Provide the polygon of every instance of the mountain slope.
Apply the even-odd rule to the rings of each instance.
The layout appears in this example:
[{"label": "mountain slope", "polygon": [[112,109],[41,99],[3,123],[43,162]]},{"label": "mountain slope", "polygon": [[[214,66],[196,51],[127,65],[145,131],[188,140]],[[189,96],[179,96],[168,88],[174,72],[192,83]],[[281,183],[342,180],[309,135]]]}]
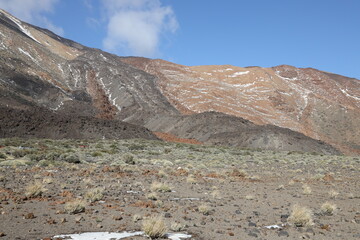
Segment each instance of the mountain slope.
[{"label": "mountain slope", "polygon": [[184,114],[190,114],[211,111],[216,111],[244,118],[261,125],[269,124],[290,129],[304,134],[312,138],[318,139],[334,145],[348,152],[360,152],[360,131],[358,127],[360,123],[360,80],[353,79],[313,69],[301,69],[285,65],[271,68],[250,67],[244,68],[227,65],[221,66],[200,66],[188,67],[161,60],[154,60],[142,58],[124,58],[123,61],[159,77],[158,84],[162,92],[175,107]]},{"label": "mountain slope", "polygon": [[[119,139],[123,135],[127,138],[133,133],[133,137],[155,138],[155,136],[146,132],[143,127],[155,131],[168,133],[184,138],[193,138],[209,144],[224,144],[236,146],[280,150],[313,151],[321,153],[338,154],[337,150],[328,145],[290,130],[268,126],[256,125],[267,123],[268,119],[263,116],[248,113],[238,117],[228,116],[237,114],[215,107],[222,104],[226,91],[217,93],[218,85],[231,84],[224,81],[209,81],[202,87],[204,76],[211,76],[201,67],[186,67],[162,61],[139,58],[123,58],[95,49],[88,48],[70,40],[59,37],[47,30],[23,22],[0,9],[0,101],[1,113],[0,120],[3,125],[0,136],[16,136],[27,131],[25,125],[33,129],[34,125],[24,123],[24,117],[18,119],[12,116],[30,116],[29,112],[37,112],[31,120],[42,128],[35,127],[30,135],[38,137],[60,137],[101,138],[101,131],[90,131],[91,128],[99,128],[108,133],[106,137]],[[116,129],[134,129],[121,121],[137,125],[138,129],[125,134],[118,134]],[[49,135],[51,128],[59,129],[62,125],[68,134]],[[171,77],[174,71],[184,75],[181,82]],[[241,100],[255,103],[259,100],[243,97]],[[81,132],[72,136],[71,129],[81,128]],[[240,103],[239,99],[233,99],[230,106]],[[265,110],[269,106],[269,102],[263,101]],[[225,113],[203,113],[212,110]],[[251,89],[261,95],[263,91]],[[188,99],[186,90],[193,96]],[[245,120],[241,117],[247,118],[258,124]],[[268,142],[269,137],[277,140]],[[41,128],[48,129],[45,134]],[[239,74],[234,71],[235,79]],[[197,89],[192,94],[190,89]],[[188,72],[192,74],[190,79]]]}]

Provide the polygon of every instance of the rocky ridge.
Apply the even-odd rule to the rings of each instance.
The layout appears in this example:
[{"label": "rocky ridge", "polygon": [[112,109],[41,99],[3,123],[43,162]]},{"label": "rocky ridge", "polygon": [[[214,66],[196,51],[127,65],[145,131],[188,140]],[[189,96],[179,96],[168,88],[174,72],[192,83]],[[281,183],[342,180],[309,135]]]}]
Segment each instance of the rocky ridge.
[{"label": "rocky ridge", "polygon": [[360,81],[358,80],[309,68],[303,69],[285,65],[270,68],[252,67],[242,68],[229,65],[215,66],[198,66],[190,67],[176,64],[158,59],[154,60],[142,58],[124,58],[123,61],[158,77],[158,84],[161,91],[178,110],[184,114],[191,114],[212,111],[220,112],[234,116],[241,117],[260,125],[269,124],[293,130],[315,139],[321,140],[333,145],[346,152],[360,152],[360,131],[357,127],[360,123]]},{"label": "rocky ridge", "polygon": [[[172,134],[181,138],[189,138],[206,143],[278,150],[313,151],[321,153],[340,153],[327,144],[287,129],[257,125],[268,123],[270,118],[253,115],[254,119],[250,118],[250,110],[242,116],[216,107],[224,105],[223,98],[232,96],[225,92],[217,92],[218,85],[230,84],[232,89],[236,90],[231,84],[225,81],[214,80],[202,86],[203,78],[210,76],[205,67],[186,67],[162,61],[139,58],[122,58],[99,50],[86,47],[67,39],[62,38],[48,31],[22,22],[1,9],[0,14],[0,66],[1,70],[0,81],[0,106],[4,109],[15,109],[19,111],[34,111],[34,109],[46,109],[56,116],[66,116],[70,119],[75,118],[99,119],[113,121],[124,121],[139,126],[139,132],[144,132],[143,126],[153,131]],[[244,95],[241,99],[231,99],[233,106],[246,101],[255,105],[259,102],[263,102],[264,107],[257,110],[265,113],[270,102],[248,98],[240,91],[232,94]],[[2,136],[9,136],[18,130],[1,127]],[[10,122],[7,110],[2,110],[0,121]],[[235,80],[243,74],[237,69],[230,78]],[[175,72],[182,72],[184,81],[178,81]],[[258,92],[259,97],[263,91],[258,88],[249,88],[250,92]],[[22,125],[21,119],[12,118],[12,122]],[[186,97],[185,90],[194,95],[191,99]],[[265,141],[269,136],[277,138],[277,141]],[[221,112],[226,114],[213,113],[195,114],[209,111]],[[99,135],[85,134],[84,137],[95,138]],[[47,121],[50,129],[55,126],[53,121]],[[289,115],[280,121],[282,123],[288,123]],[[246,132],[246,134],[234,135],[234,132]],[[305,140],[300,147],[298,138]],[[193,74],[191,79],[186,75],[189,71]],[[348,90],[347,95],[358,96]],[[289,123],[280,127],[290,128]],[[356,148],[357,142],[350,139]],[[178,88],[185,82],[183,90]],[[48,135],[39,134],[43,137],[52,137]],[[116,134],[110,138],[120,138]],[[242,118],[249,118],[251,122]],[[112,128],[108,131],[116,131]]]}]

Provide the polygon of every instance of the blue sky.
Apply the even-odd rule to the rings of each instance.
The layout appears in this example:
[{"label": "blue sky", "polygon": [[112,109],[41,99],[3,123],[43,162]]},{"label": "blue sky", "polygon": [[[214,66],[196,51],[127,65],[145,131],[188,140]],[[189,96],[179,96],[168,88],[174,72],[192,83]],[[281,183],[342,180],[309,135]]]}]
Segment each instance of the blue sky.
[{"label": "blue sky", "polygon": [[134,55],[155,58],[160,58],[184,65],[196,65],[229,64],[242,67],[249,66],[269,67],[284,64],[300,67],[310,67],[360,79],[360,0],[217,0],[0,0],[0,6],[21,19],[50,29],[68,38],[90,47],[99,48],[121,56]]}]

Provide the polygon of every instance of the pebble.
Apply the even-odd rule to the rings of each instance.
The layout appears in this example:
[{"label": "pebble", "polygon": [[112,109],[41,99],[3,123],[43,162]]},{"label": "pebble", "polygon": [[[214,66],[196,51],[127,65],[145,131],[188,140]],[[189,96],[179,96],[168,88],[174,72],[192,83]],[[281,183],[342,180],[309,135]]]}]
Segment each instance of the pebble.
[{"label": "pebble", "polygon": [[257,226],[256,223],[250,222],[248,224],[249,227],[256,227]]},{"label": "pebble", "polygon": [[284,236],[289,237],[289,233],[286,231],[282,230],[278,232],[278,235],[279,237]]},{"label": "pebble", "polygon": [[257,234],[253,232],[249,232],[248,235],[249,236],[258,238],[257,237],[259,236]]},{"label": "pebble", "polygon": [[24,215],[24,219],[34,219],[35,217],[33,213],[28,213]]}]

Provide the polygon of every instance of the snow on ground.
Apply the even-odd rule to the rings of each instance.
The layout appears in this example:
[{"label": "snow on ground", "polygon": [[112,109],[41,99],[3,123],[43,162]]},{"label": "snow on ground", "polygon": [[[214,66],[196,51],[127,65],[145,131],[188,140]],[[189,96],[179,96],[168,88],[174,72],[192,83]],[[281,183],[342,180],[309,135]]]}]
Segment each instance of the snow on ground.
[{"label": "snow on ground", "polygon": [[24,54],[34,61],[34,62],[38,63],[36,59],[31,56],[30,53],[29,53],[21,48],[18,48],[19,52],[23,53]]},{"label": "snow on ground", "polygon": [[342,89],[340,89],[346,96],[354,99],[360,101],[360,97],[356,97],[349,94],[346,90]]},{"label": "snow on ground", "polygon": [[227,75],[227,77],[229,77],[233,78],[241,75],[245,75],[249,73],[249,71],[245,71],[243,72],[236,72],[231,75]]},{"label": "snow on ground", "polygon": [[[55,238],[60,238],[76,240],[118,240],[130,237],[137,236],[145,236],[143,232],[137,231],[139,232],[124,232],[120,233],[100,232],[90,232],[77,234],[59,235],[52,237]],[[165,237],[172,240],[179,240],[186,239],[191,237],[191,235],[184,234],[180,233],[167,233]]]},{"label": "snow on ground", "polygon": [[37,39],[33,37],[29,30],[24,27],[19,20],[8,14],[4,11],[0,11],[5,15],[17,25],[22,32],[35,41],[41,44]]}]

